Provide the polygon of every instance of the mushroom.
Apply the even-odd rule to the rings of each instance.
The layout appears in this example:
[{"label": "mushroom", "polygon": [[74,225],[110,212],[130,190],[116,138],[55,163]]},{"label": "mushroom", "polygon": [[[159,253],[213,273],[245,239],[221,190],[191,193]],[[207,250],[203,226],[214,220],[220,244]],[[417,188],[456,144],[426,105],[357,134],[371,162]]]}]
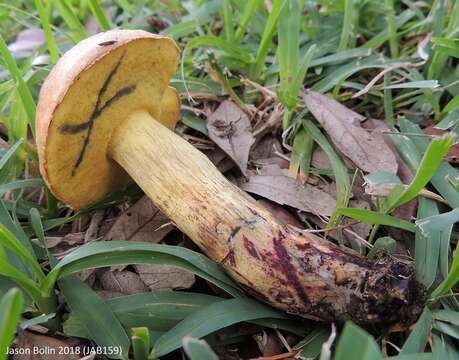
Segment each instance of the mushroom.
[{"label": "mushroom", "polygon": [[282,310],[308,318],[325,321],[343,321],[349,319],[361,324],[412,320],[419,314],[423,300],[423,287],[417,283],[411,266],[389,257],[373,261],[316,236],[280,222],[266,209],[224,177],[206,156],[172,131],[179,114],[180,102],[175,89],[167,86],[179,60],[179,50],[172,39],[137,30],[114,30],[95,35],[79,43],[62,57],[45,80],[40,93],[37,114],[37,142],[41,173],[54,196],[75,209],[82,209],[100,200],[113,191],[123,188],[132,178],[162,211],[210,257],[219,264],[251,295]]}]

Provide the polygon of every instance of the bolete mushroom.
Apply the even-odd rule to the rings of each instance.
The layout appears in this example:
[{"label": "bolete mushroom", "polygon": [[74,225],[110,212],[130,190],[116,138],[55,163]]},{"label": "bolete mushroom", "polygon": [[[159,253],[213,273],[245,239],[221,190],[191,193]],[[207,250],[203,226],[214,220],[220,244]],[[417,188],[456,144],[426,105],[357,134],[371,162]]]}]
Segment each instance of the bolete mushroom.
[{"label": "bolete mushroom", "polygon": [[358,323],[378,323],[407,320],[417,316],[421,307],[423,288],[415,281],[412,267],[395,259],[387,257],[373,261],[318,237],[282,223],[252,198],[228,181],[202,153],[172,131],[178,116],[180,104],[175,90],[167,86],[179,60],[179,51],[174,41],[166,37],[135,30],[114,30],[95,35],[81,42],[65,54],[55,66],[44,83],[40,93],[37,115],[37,141],[41,172],[54,196],[75,209],[82,209],[98,201],[114,190],[122,188],[132,178],[162,211],[210,257],[219,264],[251,295],[278,308],[307,318],[330,321],[351,319]]}]

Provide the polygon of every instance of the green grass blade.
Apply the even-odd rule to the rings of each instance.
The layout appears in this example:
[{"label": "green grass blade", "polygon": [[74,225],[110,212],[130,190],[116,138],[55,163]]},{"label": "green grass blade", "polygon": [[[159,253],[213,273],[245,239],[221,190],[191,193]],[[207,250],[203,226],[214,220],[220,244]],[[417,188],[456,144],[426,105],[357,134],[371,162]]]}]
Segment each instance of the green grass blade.
[{"label": "green grass blade", "polygon": [[278,37],[279,44],[277,54],[279,66],[279,70],[280,86],[278,92],[279,99],[286,108],[291,109],[296,106],[296,98],[297,94],[294,93],[294,80],[298,71],[299,55],[299,45],[300,19],[301,15],[298,0],[290,0],[282,8],[278,23]]},{"label": "green grass blade", "polygon": [[341,360],[353,359],[366,360],[376,360],[383,359],[383,357],[376,342],[372,336],[356,325],[350,322],[347,322],[337,345],[334,360]]},{"label": "green grass blade", "polygon": [[302,124],[306,130],[310,133],[313,138],[325,152],[329,159],[332,167],[335,179],[337,194],[336,207],[328,223],[327,227],[334,227],[339,221],[338,208],[347,206],[349,198],[350,184],[349,174],[346,167],[334,149],[330,144],[327,139],[313,123],[309,120],[303,120]]},{"label": "green grass blade", "polygon": [[[459,208],[455,208],[449,212],[416,221],[416,225],[426,234],[431,234],[450,237],[453,225],[459,220]],[[459,253],[456,248],[450,271],[446,279],[435,289],[431,295],[431,299],[434,299],[446,293],[459,282]]]},{"label": "green grass blade", "polygon": [[35,6],[37,10],[44,33],[46,38],[46,42],[52,63],[54,64],[59,60],[59,55],[57,45],[51,29],[51,23],[49,15],[52,6],[52,2],[47,2],[46,9],[43,4],[43,0],[34,0]]},{"label": "green grass blade", "polygon": [[59,286],[72,312],[81,320],[91,337],[91,339],[95,341],[98,346],[105,347],[110,347],[113,349],[122,349],[121,353],[110,354],[109,358],[127,359],[130,343],[128,336],[119,321],[111,310],[97,294],[82,281],[76,277],[67,277],[69,278],[59,280]]},{"label": "green grass blade", "polygon": [[289,170],[290,174],[294,177],[299,177],[303,181],[307,179],[309,174],[311,160],[314,140],[309,133],[301,127],[300,128],[294,138],[292,151]]},{"label": "green grass blade", "polygon": [[9,148],[0,160],[0,170],[2,170],[5,165],[8,161],[16,152],[22,144],[24,140],[21,138]]},{"label": "green grass blade", "polygon": [[399,51],[398,46],[397,29],[397,25],[394,6],[394,0],[386,0],[384,1],[386,8],[387,23],[388,35],[389,39],[390,53],[392,58],[397,58]]},{"label": "green grass blade", "polygon": [[204,340],[200,340],[189,336],[185,336],[182,341],[182,345],[185,352],[190,360],[218,360],[217,356],[212,350],[208,344]]},{"label": "green grass blade", "polygon": [[58,0],[52,0],[54,6],[67,25],[73,32],[72,38],[75,42],[80,41],[87,37],[87,34],[85,29],[78,18],[78,16],[74,13],[72,9],[66,1]]},{"label": "green grass blade", "polygon": [[425,307],[420,317],[416,323],[411,333],[401,349],[400,355],[419,353],[424,351],[428,338],[430,334],[433,321],[433,315],[431,311],[426,307]]},{"label": "green grass blade", "polygon": [[244,47],[225,40],[225,39],[210,35],[202,35],[194,38],[188,42],[184,51],[184,54],[197,46],[202,47],[211,47],[216,48],[222,51],[227,55],[231,57],[235,58],[246,63],[250,63],[253,61],[253,57],[250,53],[248,49]]},{"label": "green grass blade", "polygon": [[242,37],[245,33],[247,29],[249,23],[253,16],[258,5],[258,0],[248,0],[248,4],[244,7],[244,12],[239,25],[234,36],[234,40],[236,43],[239,42]]},{"label": "green grass blade", "polygon": [[225,300],[224,298],[203,294],[189,292],[167,291],[157,291],[153,292],[137,294],[105,300],[107,305],[121,322],[125,328],[130,328],[142,326],[147,326],[150,330],[159,331],[166,331],[170,329],[182,320],[194,312],[204,307],[217,302]]},{"label": "green grass blade", "polygon": [[283,8],[287,2],[286,0],[273,0],[272,10],[267,20],[260,43],[255,60],[255,64],[254,69],[251,75],[251,79],[257,80],[260,75],[265,63],[266,56],[268,52],[276,26],[279,17]]},{"label": "green grass blade", "polygon": [[48,275],[44,288],[45,293],[51,291],[54,283],[58,277],[62,277],[87,269],[120,264],[165,264],[179,267],[192,272],[216,285],[234,296],[244,296],[231,279],[213,262],[203,255],[179,246],[172,246],[130,241],[101,241],[99,242],[89,243],[80,247],[63,258],[53,269]]},{"label": "green grass blade", "polygon": [[111,29],[111,25],[109,21],[106,17],[104,12],[101,6],[99,1],[95,0],[89,0],[89,6],[99,25],[102,30],[106,31]]},{"label": "green grass blade", "polygon": [[0,54],[3,59],[4,60],[12,78],[13,78],[16,83],[17,88],[22,104],[27,115],[29,127],[34,137],[35,137],[35,117],[36,105],[29,89],[23,78],[21,73],[14,59],[9,51],[7,46],[2,36],[0,34]]},{"label": "green grass blade", "polygon": [[23,296],[19,290],[13,288],[1,298],[0,303],[0,360],[3,360],[7,358],[7,351],[13,340],[21,314],[24,302]]},{"label": "green grass blade", "polygon": [[0,245],[5,247],[9,249],[19,256],[22,257],[33,270],[36,277],[41,281],[45,279],[44,274],[40,266],[35,258],[23,244],[16,238],[14,234],[9,231],[3,224],[0,224]]},{"label": "green grass blade", "polygon": [[[415,233],[415,257],[416,279],[428,288],[432,285],[436,277],[440,252],[440,246],[441,244],[440,239],[434,237],[433,234],[424,234],[417,226]],[[418,200],[418,206],[417,217],[418,221],[431,216],[438,215],[438,208],[434,201],[420,197]]]},{"label": "green grass blade", "polygon": [[180,347],[182,338],[187,335],[197,337],[202,337],[218,330],[239,322],[263,318],[288,318],[288,316],[253,300],[245,298],[237,298],[223,301],[212,304],[193,313],[158,339],[155,344],[152,353],[156,356],[162,356]]},{"label": "green grass blade", "polygon": [[357,18],[357,10],[353,0],[344,0],[344,8],[343,23],[340,40],[338,47],[338,51],[343,51],[349,47],[353,47],[353,44],[355,40],[355,31],[354,27],[355,23],[355,19]]},{"label": "green grass blade", "polygon": [[359,221],[370,224],[390,226],[411,232],[415,232],[415,225],[405,220],[400,219],[389,215],[369,210],[364,209],[348,208],[337,208],[337,212],[341,215],[346,216]]},{"label": "green grass blade", "polygon": [[389,205],[389,211],[391,211],[395,208],[400,206],[414,199],[418,194],[428,183],[434,175],[454,141],[452,136],[436,139],[435,139],[430,143],[419,165],[414,178],[410,184],[400,196],[393,200],[392,204]]},{"label": "green grass blade", "polygon": [[132,328],[131,342],[135,360],[148,360],[148,356],[150,351],[150,334],[148,328],[144,327],[139,327],[135,328]]},{"label": "green grass blade", "polygon": [[0,185],[0,195],[5,193],[9,191],[27,188],[30,187],[36,187],[43,186],[45,185],[43,180],[39,178],[35,179],[33,179],[17,180],[10,183]]}]

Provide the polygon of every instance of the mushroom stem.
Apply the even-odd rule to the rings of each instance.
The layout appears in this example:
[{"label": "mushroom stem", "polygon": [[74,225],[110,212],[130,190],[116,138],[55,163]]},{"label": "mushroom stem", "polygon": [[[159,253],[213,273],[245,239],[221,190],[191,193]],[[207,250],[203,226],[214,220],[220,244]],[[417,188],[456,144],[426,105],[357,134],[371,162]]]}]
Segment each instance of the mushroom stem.
[{"label": "mushroom stem", "polygon": [[225,268],[236,281],[248,292],[259,299],[285,311],[309,318],[328,321],[343,321],[349,319],[361,324],[411,320],[419,314],[423,300],[423,288],[415,281],[412,267],[388,257],[373,261],[341,248],[316,236],[279,222],[275,217],[252,198],[228,181],[205,156],[191,145],[155,120],[145,111],[136,111],[114,131],[109,148],[109,156],[120,164],[162,211],[210,257]]}]

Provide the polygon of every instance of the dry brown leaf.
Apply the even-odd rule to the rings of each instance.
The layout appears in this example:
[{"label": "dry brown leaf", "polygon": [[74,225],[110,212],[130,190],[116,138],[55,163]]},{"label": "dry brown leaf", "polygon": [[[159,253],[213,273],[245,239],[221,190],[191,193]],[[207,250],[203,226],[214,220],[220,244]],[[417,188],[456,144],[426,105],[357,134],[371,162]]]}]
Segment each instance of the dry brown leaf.
[{"label": "dry brown leaf", "polygon": [[8,45],[8,49],[14,54],[33,51],[45,42],[45,36],[43,30],[36,28],[30,28],[21,31],[18,35],[16,41]]},{"label": "dry brown leaf", "polygon": [[128,295],[147,292],[148,288],[137,273],[125,270],[121,271],[112,271],[106,270],[98,275],[99,279],[101,285],[103,290],[122,293]]},{"label": "dry brown leaf", "polygon": [[257,344],[262,356],[271,356],[280,354],[284,350],[284,346],[278,336],[274,332],[270,331],[269,332],[263,331],[262,333],[253,335],[253,338]]},{"label": "dry brown leaf", "polygon": [[89,242],[98,238],[99,229],[101,225],[104,218],[104,210],[97,210],[92,214],[90,222],[85,234],[84,241],[85,243]]},{"label": "dry brown leaf", "polygon": [[77,233],[69,233],[63,236],[56,236],[46,237],[46,241],[48,249],[52,249],[52,253],[58,253],[60,252],[84,243],[84,239],[85,233],[81,232]]},{"label": "dry brown leaf", "polygon": [[156,207],[148,197],[144,196],[138,201],[119,216],[105,237],[108,240],[129,240],[156,243],[160,242],[174,227],[170,220]]},{"label": "dry brown leaf", "polygon": [[288,175],[288,173],[277,165],[270,165],[262,168],[258,175],[251,173],[248,180],[239,185],[244,190],[264,197],[281,205],[287,205],[320,216],[330,216],[336,205],[335,199],[327,193],[315,187],[308,184],[302,184]]},{"label": "dry brown leaf", "polygon": [[396,174],[398,168],[396,158],[389,146],[385,143],[381,137],[377,137],[363,129],[360,124],[365,118],[347,108],[335,100],[319,93],[308,90],[302,93],[303,100],[308,108],[327,133],[338,150],[351,160],[357,167],[367,172],[386,171]]},{"label": "dry brown leaf", "polygon": [[194,274],[176,267],[165,265],[134,265],[134,267],[138,273],[142,281],[153,291],[183,289],[188,289],[194,284],[195,280]]},{"label": "dry brown leaf", "polygon": [[20,350],[22,354],[14,354],[11,359],[18,360],[61,360],[64,358],[67,360],[75,360],[80,359],[81,356],[74,354],[67,354],[63,355],[59,350],[71,350],[72,347],[76,351],[82,344],[80,340],[72,339],[68,339],[62,340],[57,338],[39,334],[36,334],[29,331],[20,331],[16,338],[15,349]]},{"label": "dry brown leaf", "polygon": [[237,165],[243,174],[246,175],[248,158],[251,147],[255,141],[252,133],[252,129],[250,121],[248,117],[239,107],[229,100],[226,100],[219,106],[215,112],[208,117],[207,122],[207,127],[209,134],[209,138],[217,144]]},{"label": "dry brown leaf", "polygon": [[321,169],[331,169],[332,167],[329,159],[325,152],[322,148],[318,147],[313,151],[313,154],[311,160],[311,165],[316,168]]},{"label": "dry brown leaf", "polygon": [[121,292],[106,290],[96,290],[96,293],[103,299],[109,299],[121,297],[125,296],[125,294]]},{"label": "dry brown leaf", "polygon": [[[456,145],[451,146],[445,158],[445,160],[451,163],[455,164],[459,164],[459,144],[454,144]],[[423,130],[427,135],[436,136],[442,136],[446,133],[448,132],[448,131],[436,128],[433,125],[428,127]]]},{"label": "dry brown leaf", "polygon": [[283,207],[271,201],[264,199],[258,199],[257,202],[271,212],[275,217],[279,221],[284,224],[288,224],[294,226],[298,228],[302,228],[303,226],[300,221]]}]

